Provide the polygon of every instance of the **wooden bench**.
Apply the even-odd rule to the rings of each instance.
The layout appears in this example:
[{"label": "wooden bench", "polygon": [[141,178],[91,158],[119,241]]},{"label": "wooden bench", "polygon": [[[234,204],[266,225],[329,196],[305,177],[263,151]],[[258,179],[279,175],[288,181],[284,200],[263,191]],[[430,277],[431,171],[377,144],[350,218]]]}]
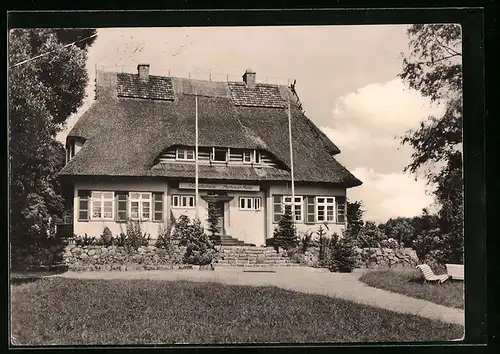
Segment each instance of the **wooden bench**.
[{"label": "wooden bench", "polygon": [[449,277],[447,274],[436,275],[432,270],[427,264],[420,264],[422,265],[417,265],[417,268],[421,270],[421,271],[424,276],[424,282],[437,282],[440,284],[446,281]]},{"label": "wooden bench", "polygon": [[451,279],[456,280],[464,280],[464,265],[460,264],[446,264],[446,268],[447,274]]}]

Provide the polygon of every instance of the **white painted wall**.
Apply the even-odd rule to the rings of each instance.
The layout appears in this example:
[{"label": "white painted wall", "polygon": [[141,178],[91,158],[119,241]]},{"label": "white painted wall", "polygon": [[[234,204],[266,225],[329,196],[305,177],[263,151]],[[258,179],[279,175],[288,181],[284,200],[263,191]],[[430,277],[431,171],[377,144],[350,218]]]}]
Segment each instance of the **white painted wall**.
[{"label": "white painted wall", "polygon": [[[224,226],[226,234],[245,242],[254,244],[258,246],[265,244],[265,234],[266,230],[265,223],[265,191],[252,192],[227,191],[227,195],[234,198],[229,202],[225,202],[224,219]],[[249,210],[239,210],[239,197],[261,197],[261,208],[259,211]],[[199,190],[199,200],[198,198],[199,218],[206,230],[208,227],[208,203],[200,197],[207,194],[208,190]],[[176,219],[181,215],[186,215],[193,220],[196,214],[196,208],[172,208],[172,212]],[[176,194],[183,195],[195,195],[194,191],[182,189],[170,188],[169,191],[168,202],[172,203],[172,195]]]},{"label": "white painted wall", "polygon": [[[260,246],[265,244],[265,239],[272,237],[276,226],[273,222],[273,195],[291,195],[291,189],[284,186],[272,186],[268,189],[262,189],[258,192],[242,191],[227,191],[227,195],[235,197],[225,205],[225,215],[224,219],[226,233],[242,241]],[[176,219],[181,215],[187,215],[190,219],[194,219],[196,215],[196,208],[177,208],[171,209],[172,194],[188,194],[195,195],[194,190],[181,190],[174,188],[167,188],[167,181],[131,181],[126,183],[107,180],[92,182],[75,182],[74,199],[74,232],[78,235],[98,236],[102,234],[104,227],[108,227],[115,236],[125,231],[126,224],[113,221],[102,221],[98,220],[78,221],[78,190],[125,191],[164,192],[164,208],[163,223],[155,222],[143,222],[143,231],[149,233],[154,240],[157,236],[159,226],[165,224],[170,216],[170,209]],[[336,196],[346,196],[346,189],[307,186],[295,186],[295,195]],[[239,197],[257,197],[261,197],[261,207],[260,211],[239,209]],[[209,191],[200,190],[200,195],[197,205],[199,212],[199,216],[203,226],[207,229],[208,207],[207,202],[200,197]],[[308,232],[315,232],[320,224],[314,224],[296,223],[297,229],[300,233]],[[329,223],[328,235],[335,232],[340,235],[345,225],[341,224]]]},{"label": "white painted wall", "polygon": [[[160,192],[164,192],[164,198],[163,219],[166,220],[167,213],[166,204],[167,186],[166,182],[152,181],[138,181],[126,183],[103,180],[95,183],[83,182],[75,182],[74,193],[74,234],[81,236],[85,234],[91,237],[99,237],[102,233],[104,228],[108,227],[114,236],[126,231],[126,223],[118,223],[114,221],[93,220],[83,221],[78,221],[78,190],[107,191],[117,191]],[[156,239],[159,227],[164,223],[150,221],[142,223],[142,231],[150,234],[152,239]]]},{"label": "white painted wall", "polygon": [[[274,230],[277,224],[273,223],[273,195],[292,195],[291,185],[277,185],[269,187],[269,192],[267,200],[269,206],[267,209],[267,217],[269,221],[267,224],[267,238],[273,237]],[[312,195],[317,196],[346,196],[346,189],[342,188],[332,188],[316,186],[307,186],[295,185],[295,195],[298,196]],[[312,224],[301,223],[297,222],[296,225],[298,233],[312,232],[314,233],[322,223]],[[345,224],[327,223],[329,230],[326,230],[327,234],[330,235],[335,232],[341,236],[342,231],[345,227]]]}]

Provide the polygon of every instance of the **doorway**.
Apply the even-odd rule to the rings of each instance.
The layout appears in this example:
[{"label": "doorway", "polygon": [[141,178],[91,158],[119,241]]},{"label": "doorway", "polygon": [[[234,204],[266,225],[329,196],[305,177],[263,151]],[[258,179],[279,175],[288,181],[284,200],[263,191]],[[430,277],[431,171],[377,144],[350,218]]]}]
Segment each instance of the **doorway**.
[{"label": "doorway", "polygon": [[220,235],[225,235],[224,220],[224,202],[222,201],[218,201],[214,203],[215,207],[215,211],[217,218],[218,222],[217,224]]}]

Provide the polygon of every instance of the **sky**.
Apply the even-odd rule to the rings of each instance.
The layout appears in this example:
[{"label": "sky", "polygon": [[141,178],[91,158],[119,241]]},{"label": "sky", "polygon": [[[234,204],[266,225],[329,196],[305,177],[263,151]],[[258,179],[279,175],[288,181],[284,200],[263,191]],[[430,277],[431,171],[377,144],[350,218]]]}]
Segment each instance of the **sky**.
[{"label": "sky", "polygon": [[405,25],[366,25],[362,26],[237,27],[160,28],[120,28],[98,29],[98,37],[88,51],[87,67],[89,78],[87,97],[79,111],[68,119],[66,128],[57,138],[62,141],[82,113],[90,107],[94,98],[95,68],[136,73],[138,63],[150,64],[150,74],[220,81],[230,80],[239,81],[248,67],[256,73],[256,81],[283,84],[296,80],[296,89],[306,114],[342,151],[334,157],[364,183],[347,191],[348,200],[362,200],[365,211],[365,220],[383,222],[392,217],[410,217],[420,214],[422,208],[432,206],[433,200],[424,181],[402,171],[410,162],[411,148],[401,145],[397,138],[429,116],[442,114],[442,107],[432,105],[416,91],[410,89],[397,77],[402,68],[402,54],[409,51]]}]

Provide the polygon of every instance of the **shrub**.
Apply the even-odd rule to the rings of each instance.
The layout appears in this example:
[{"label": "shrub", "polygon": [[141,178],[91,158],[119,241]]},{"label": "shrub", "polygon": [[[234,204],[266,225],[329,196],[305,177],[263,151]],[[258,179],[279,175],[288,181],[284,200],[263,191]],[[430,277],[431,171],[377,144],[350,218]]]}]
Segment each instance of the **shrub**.
[{"label": "shrub", "polygon": [[83,235],[85,236],[79,236],[75,235],[74,237],[75,245],[79,246],[83,246],[96,245],[97,243],[97,241],[95,237],[90,237],[86,234]]},{"label": "shrub", "polygon": [[389,238],[381,241],[380,244],[381,247],[395,249],[399,248],[401,245],[393,238]]},{"label": "shrub", "polygon": [[328,254],[327,249],[328,251],[329,240],[323,227],[323,225],[319,225],[318,229],[316,232],[318,236],[319,250],[319,259],[318,261],[320,266],[326,266],[327,262]]},{"label": "shrub", "polygon": [[286,205],[284,214],[280,218],[277,228],[274,230],[275,248],[280,247],[286,250],[296,247],[298,243],[297,235],[292,213],[290,205]]},{"label": "shrub", "polygon": [[212,262],[216,252],[213,244],[205,233],[200,221],[198,220],[191,222],[187,216],[181,215],[178,220],[173,234],[174,238],[179,241],[179,246],[186,246],[186,252],[184,253],[183,262],[188,264],[201,265],[206,265]]},{"label": "shrub", "polygon": [[125,247],[127,251],[136,250],[142,246],[148,246],[150,239],[150,235],[146,233],[142,233],[141,227],[141,223],[139,221],[129,220],[126,227],[126,233],[120,233],[119,237],[116,238],[114,243],[118,246]]},{"label": "shrub", "polygon": [[330,254],[328,266],[328,269],[333,272],[351,272],[355,268],[356,262],[356,254],[355,247],[352,241],[346,238],[339,238],[338,235],[334,234],[331,239],[330,246]]},{"label": "shrub", "polygon": [[306,232],[300,240],[300,249],[302,253],[305,253],[312,245],[313,244],[312,239],[313,233],[311,232]]},{"label": "shrub", "polygon": [[113,245],[113,240],[114,242],[113,236],[109,228],[107,227],[105,227],[101,236],[101,240],[100,240],[102,244],[103,245],[107,247]]}]

